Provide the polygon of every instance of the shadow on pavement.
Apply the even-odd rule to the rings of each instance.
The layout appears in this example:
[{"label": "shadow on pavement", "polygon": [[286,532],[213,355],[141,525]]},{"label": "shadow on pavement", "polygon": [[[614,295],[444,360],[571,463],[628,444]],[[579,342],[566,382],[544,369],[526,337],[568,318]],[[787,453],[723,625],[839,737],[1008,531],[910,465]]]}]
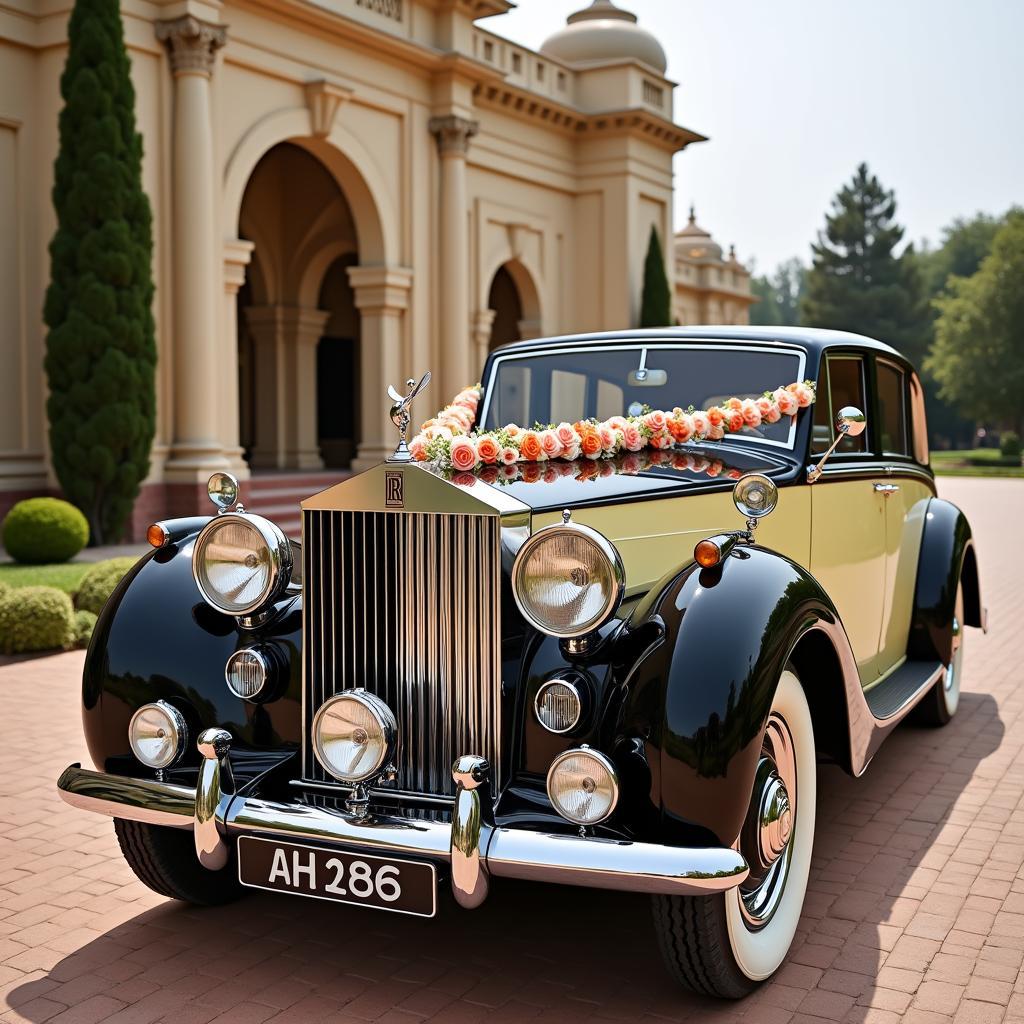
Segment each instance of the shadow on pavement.
[{"label": "shadow on pavement", "polygon": [[451,1021],[642,1019],[649,1013],[672,1019],[786,1020],[794,1010],[836,1020],[868,1021],[872,1006],[903,1011],[890,1003],[900,963],[931,958],[950,929],[970,886],[970,866],[956,860],[961,829],[950,817],[958,798],[999,744],[1004,731],[992,696],[966,693],[954,722],[941,731],[902,726],[888,740],[863,779],[852,780],[833,767],[820,768],[817,843],[805,915],[789,960],[775,978],[741,1004],[723,1004],[687,995],[663,974],[645,897],[511,882],[499,883],[482,909],[466,913],[447,900],[433,922],[289,897],[256,894],[228,907],[201,910],[168,903],[135,917],[57,963],[47,976],[12,990],[7,1000],[24,1018],[41,1023],[53,1017],[55,1003],[79,1008],[76,1019],[199,1024],[234,1009],[232,1018],[251,1024],[274,1018],[284,1021],[428,1019]]}]

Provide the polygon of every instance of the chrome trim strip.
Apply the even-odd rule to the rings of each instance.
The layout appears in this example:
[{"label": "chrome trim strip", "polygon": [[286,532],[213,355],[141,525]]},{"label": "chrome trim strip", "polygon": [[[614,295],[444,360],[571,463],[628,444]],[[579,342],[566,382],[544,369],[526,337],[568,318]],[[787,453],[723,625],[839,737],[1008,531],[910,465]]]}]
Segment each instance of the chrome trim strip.
[{"label": "chrome trim strip", "polygon": [[[494,828],[488,840],[481,834],[482,865],[491,875],[636,892],[703,896],[733,888],[747,878],[748,868],[740,853],[728,848],[682,848],[620,840]],[[357,818],[340,810],[235,796],[221,822],[224,836],[248,835],[329,842],[379,855],[389,853],[440,862],[451,860],[452,828],[446,823],[379,815]],[[67,803],[113,817],[192,829],[197,792],[184,787],[107,775],[71,765],[57,782],[60,795]]]},{"label": "chrome trim strip", "polygon": [[[495,355],[491,363],[491,371],[485,387],[483,405],[477,420],[478,425],[485,424],[490,405],[495,377],[502,362],[542,357],[563,353],[570,354],[581,352],[655,350],[700,350],[758,352],[774,354],[791,353],[798,357],[799,365],[796,380],[802,381],[806,370],[807,356],[806,349],[798,345],[782,342],[771,344],[751,344],[738,340],[731,344],[709,338],[710,344],[702,344],[703,339],[693,337],[688,344],[667,342],[652,343],[642,338],[630,343],[626,338],[621,345],[602,344],[558,346],[553,345],[549,348]],[[797,416],[793,416],[787,441],[778,441],[744,435],[741,440],[754,444],[793,450],[795,442]]]},{"label": "chrome trim strip", "polygon": [[451,829],[451,841],[450,852],[452,889],[455,900],[465,909],[474,909],[485,900],[489,891],[489,880],[487,866],[482,854],[488,845],[493,825],[492,801],[488,777],[489,765],[485,759],[474,755],[463,755],[453,765],[452,774],[457,786],[457,791]]},{"label": "chrome trim strip", "polygon": [[195,796],[194,811],[194,837],[197,856],[203,866],[212,870],[223,868],[228,862],[231,850],[222,835],[224,816],[235,790],[229,755],[232,736],[225,729],[205,729],[199,736],[197,746],[202,759]]}]

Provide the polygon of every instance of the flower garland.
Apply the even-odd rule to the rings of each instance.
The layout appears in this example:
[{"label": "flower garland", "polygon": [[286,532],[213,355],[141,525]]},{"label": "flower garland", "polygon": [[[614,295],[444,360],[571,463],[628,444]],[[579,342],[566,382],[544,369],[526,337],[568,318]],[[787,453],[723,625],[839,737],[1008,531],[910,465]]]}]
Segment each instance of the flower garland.
[{"label": "flower garland", "polygon": [[767,391],[760,398],[731,398],[722,405],[703,410],[675,408],[670,412],[651,410],[636,416],[615,416],[605,420],[585,420],[572,424],[565,422],[527,429],[515,424],[484,432],[473,431],[482,390],[480,384],[462,389],[451,403],[424,423],[408,447],[417,461],[430,461],[462,471],[471,471],[481,464],[512,466],[520,462],[535,463],[549,460],[608,459],[622,452],[636,453],[646,448],[665,449],[690,441],[719,440],[727,434],[778,422],[784,416],[792,416],[815,401],[815,386],[810,380]]}]

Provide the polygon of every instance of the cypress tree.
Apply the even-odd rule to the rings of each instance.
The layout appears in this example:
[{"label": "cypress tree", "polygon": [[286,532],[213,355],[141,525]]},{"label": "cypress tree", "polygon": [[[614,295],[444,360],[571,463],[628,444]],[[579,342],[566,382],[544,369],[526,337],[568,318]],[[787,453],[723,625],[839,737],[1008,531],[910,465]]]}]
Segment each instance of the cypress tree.
[{"label": "cypress tree", "polygon": [[50,245],[51,277],[43,312],[48,331],[45,365],[50,391],[47,407],[53,466],[65,496],[87,515],[93,544],[120,539],[147,470],[155,426],[155,333],[151,307],[153,292],[151,210],[141,182],[142,139],[135,129],[134,93],[117,0],[76,0],[69,23],[69,48],[60,86],[64,105],[59,118],[59,146],[52,194],[58,225]]},{"label": "cypress tree", "polygon": [[892,345],[920,365],[927,338],[927,319],[920,276],[910,247],[898,257],[894,250],[903,238],[903,228],[895,222],[896,203],[893,191],[887,191],[862,162],[850,183],[842,187],[832,202],[832,211],[826,215],[826,229],[812,246],[813,264],[807,275],[806,291],[801,308],[802,321],[809,326],[846,330],[869,335]]},{"label": "cypress tree", "polygon": [[664,327],[672,324],[671,294],[665,268],[661,243],[656,230],[652,225],[645,262],[641,304],[640,327]]}]

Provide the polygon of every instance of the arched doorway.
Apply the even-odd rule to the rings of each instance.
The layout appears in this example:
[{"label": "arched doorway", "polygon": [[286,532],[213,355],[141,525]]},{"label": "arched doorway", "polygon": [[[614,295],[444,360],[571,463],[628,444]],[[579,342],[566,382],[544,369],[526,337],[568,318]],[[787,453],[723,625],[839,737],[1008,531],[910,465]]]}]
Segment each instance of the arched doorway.
[{"label": "arched doorway", "polygon": [[349,466],[359,440],[358,361],[360,323],[346,269],[358,263],[358,238],[351,208],[337,182],[321,161],[301,146],[288,142],[275,145],[258,161],[245,188],[239,216],[239,236],[255,243],[246,283],[238,292],[239,426],[244,454],[253,468],[302,469]]},{"label": "arched doorway", "polygon": [[505,343],[541,336],[539,297],[532,277],[526,267],[517,260],[509,260],[496,270],[490,284],[487,307],[493,314],[489,343],[490,350]]}]

